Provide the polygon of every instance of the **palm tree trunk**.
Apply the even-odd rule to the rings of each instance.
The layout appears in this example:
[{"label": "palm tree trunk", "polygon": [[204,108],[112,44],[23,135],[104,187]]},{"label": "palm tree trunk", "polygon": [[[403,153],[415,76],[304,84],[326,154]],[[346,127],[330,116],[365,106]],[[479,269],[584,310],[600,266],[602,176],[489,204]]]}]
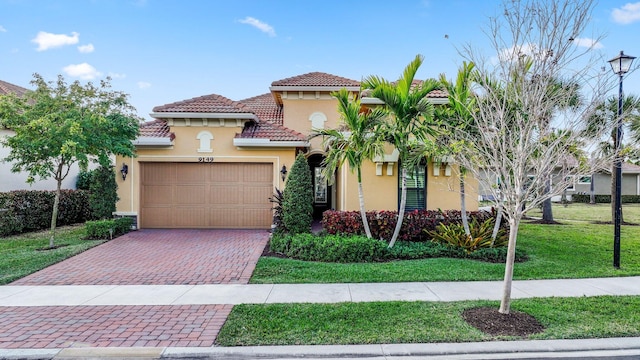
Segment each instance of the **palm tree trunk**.
[{"label": "palm tree trunk", "polygon": [[[552,205],[551,198],[545,199],[542,205],[542,219],[544,223],[550,223],[554,222],[552,210]],[[547,178],[548,178],[545,182],[544,192],[547,197],[551,190],[551,180],[548,176]]]},{"label": "palm tree trunk", "polygon": [[406,169],[404,166],[402,169],[402,175],[401,200],[400,207],[398,211],[397,221],[395,229],[391,240],[388,246],[389,248],[393,247],[399,235],[400,230],[402,226],[406,204]]},{"label": "palm tree trunk", "polygon": [[460,170],[459,178],[460,186],[461,213],[461,218],[464,230],[466,235],[470,237],[470,231],[466,209],[466,205],[465,182],[465,178],[462,170]]},{"label": "palm tree trunk", "polygon": [[515,259],[515,252],[517,235],[518,231],[519,221],[510,217],[509,222],[510,226],[508,246],[504,280],[502,297],[499,312],[503,314],[510,314],[510,309],[511,295],[513,275],[513,271]]},{"label": "palm tree trunk", "polygon": [[358,186],[360,211],[363,225],[367,239],[372,237],[367,217],[366,212],[363,192],[363,188],[361,178],[361,169],[359,168],[357,169],[358,181]]}]

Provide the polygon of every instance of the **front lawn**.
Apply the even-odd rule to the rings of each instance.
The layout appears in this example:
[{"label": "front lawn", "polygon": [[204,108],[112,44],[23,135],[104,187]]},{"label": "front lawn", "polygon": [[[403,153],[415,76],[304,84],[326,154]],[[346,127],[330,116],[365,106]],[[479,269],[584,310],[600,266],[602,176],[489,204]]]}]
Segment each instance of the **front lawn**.
[{"label": "front lawn", "polygon": [[[519,339],[514,337],[500,337],[487,335],[466,323],[461,315],[463,310],[480,306],[498,307],[498,301],[465,301],[461,302],[382,302],[368,303],[236,305],[216,339],[218,345],[227,346],[349,344],[417,343],[485,341],[503,339]],[[543,332],[529,336],[528,339],[569,339],[640,336],[640,314],[637,310],[640,305],[640,297],[628,296],[615,297],[603,296],[576,298],[539,298],[514,300],[511,307],[512,311],[522,311],[534,316],[545,328]]]},{"label": "front lawn", "polygon": [[[567,220],[593,222],[611,222],[612,217],[611,208],[611,204],[601,204],[570,203],[565,206],[558,203],[553,203],[552,208],[552,212],[555,220],[560,221]],[[624,221],[634,224],[640,224],[640,204],[623,204],[622,207]],[[527,216],[542,218],[541,210],[537,209],[528,212]]]},{"label": "front lawn", "polygon": [[84,225],[64,227],[57,229],[55,243],[58,248],[51,250],[40,250],[47,247],[49,243],[49,231],[35,232],[0,238],[0,284],[6,284],[68,258],[104,242],[97,240],[84,240],[85,234]]},{"label": "front lawn", "polygon": [[[640,226],[623,226],[621,238],[621,269],[617,270],[613,269],[613,226],[584,223],[568,223],[564,225],[549,225],[521,224],[517,246],[528,254],[530,259],[526,262],[515,264],[514,279],[544,279],[625,276],[640,275]],[[258,263],[251,279],[251,283],[314,283],[448,281],[503,280],[505,265],[488,263],[472,260],[439,258],[433,259],[399,261],[379,263],[361,263],[343,264],[310,262],[270,257],[262,257]]]}]

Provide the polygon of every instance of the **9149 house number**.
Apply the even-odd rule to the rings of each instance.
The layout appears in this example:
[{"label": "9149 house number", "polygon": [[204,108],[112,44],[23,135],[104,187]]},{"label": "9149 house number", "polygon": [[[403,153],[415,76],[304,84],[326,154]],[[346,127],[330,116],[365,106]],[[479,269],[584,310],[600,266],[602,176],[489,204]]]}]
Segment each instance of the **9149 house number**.
[{"label": "9149 house number", "polygon": [[199,157],[198,160],[198,162],[203,163],[209,163],[214,162],[214,157]]}]

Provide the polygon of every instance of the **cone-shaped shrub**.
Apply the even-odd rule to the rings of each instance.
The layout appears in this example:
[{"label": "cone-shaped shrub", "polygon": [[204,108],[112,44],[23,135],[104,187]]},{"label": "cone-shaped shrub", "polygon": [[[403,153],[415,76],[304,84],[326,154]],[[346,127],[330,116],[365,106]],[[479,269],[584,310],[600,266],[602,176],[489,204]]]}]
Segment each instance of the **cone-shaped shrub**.
[{"label": "cone-shaped shrub", "polygon": [[311,173],[310,168],[304,155],[299,154],[291,168],[283,194],[282,211],[283,221],[285,228],[288,232],[293,234],[300,233],[309,233],[311,229],[313,210],[313,195]]}]

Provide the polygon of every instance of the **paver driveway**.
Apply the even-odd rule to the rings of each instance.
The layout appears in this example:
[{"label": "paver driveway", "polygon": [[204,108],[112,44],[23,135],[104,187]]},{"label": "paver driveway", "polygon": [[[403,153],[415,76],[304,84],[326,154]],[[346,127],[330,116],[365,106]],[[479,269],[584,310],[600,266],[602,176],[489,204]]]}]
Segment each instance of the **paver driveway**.
[{"label": "paver driveway", "polygon": [[[268,232],[255,230],[141,230],[120,237],[8,285],[154,285],[247,284],[268,239]],[[152,347],[175,346],[205,347],[212,346],[233,305],[199,305],[159,306],[54,306],[32,307],[0,307],[0,348],[60,348],[84,346],[101,347]]]},{"label": "paver driveway", "polygon": [[10,285],[165,285],[186,284],[184,285],[247,283],[268,240],[269,233],[265,230],[182,230],[150,229],[132,232],[89,250],[50,267],[14,282]]}]

